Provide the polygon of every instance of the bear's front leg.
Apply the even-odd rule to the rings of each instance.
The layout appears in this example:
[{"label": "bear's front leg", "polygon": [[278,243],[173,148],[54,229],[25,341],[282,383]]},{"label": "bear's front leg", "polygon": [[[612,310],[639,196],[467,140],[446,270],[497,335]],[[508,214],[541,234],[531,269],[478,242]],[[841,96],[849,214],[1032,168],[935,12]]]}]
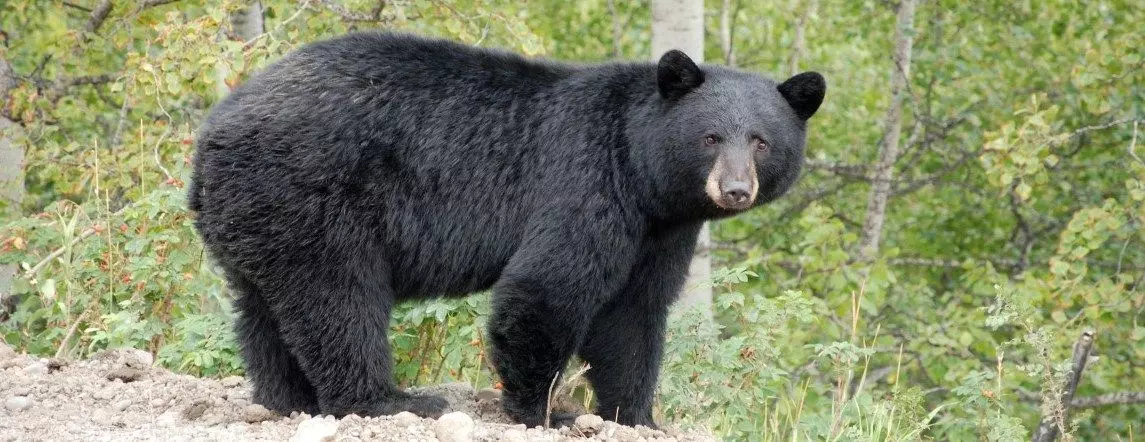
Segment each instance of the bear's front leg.
[{"label": "bear's front leg", "polygon": [[[618,291],[632,264],[631,252],[634,242],[624,237],[583,236],[569,234],[555,235],[526,242],[526,247],[516,253],[494,287],[494,311],[488,325],[492,348],[491,357],[504,386],[503,406],[506,412],[517,421],[531,427],[543,424],[546,417],[549,389],[583,340],[592,318],[609,297]],[[571,425],[572,416],[552,415],[550,426]]]},{"label": "bear's front leg", "polygon": [[593,386],[598,404],[596,413],[601,417],[631,426],[640,425],[657,428],[652,416],[652,406],[658,378],[669,306],[676,299],[682,288],[693,253],[699,224],[649,232],[642,243],[640,256],[627,283],[617,296],[602,308],[594,318],[580,349],[580,356],[593,367],[586,375]]}]

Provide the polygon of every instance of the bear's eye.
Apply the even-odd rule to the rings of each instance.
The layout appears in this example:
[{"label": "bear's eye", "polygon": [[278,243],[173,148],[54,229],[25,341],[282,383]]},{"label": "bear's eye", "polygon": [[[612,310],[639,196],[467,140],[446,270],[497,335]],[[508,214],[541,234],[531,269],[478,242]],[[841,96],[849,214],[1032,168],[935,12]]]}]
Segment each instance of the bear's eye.
[{"label": "bear's eye", "polygon": [[770,146],[768,142],[759,137],[753,137],[752,141],[757,151],[763,151],[767,150]]},{"label": "bear's eye", "polygon": [[720,143],[721,140],[719,136],[711,134],[704,137],[704,144],[707,146],[714,146]]}]

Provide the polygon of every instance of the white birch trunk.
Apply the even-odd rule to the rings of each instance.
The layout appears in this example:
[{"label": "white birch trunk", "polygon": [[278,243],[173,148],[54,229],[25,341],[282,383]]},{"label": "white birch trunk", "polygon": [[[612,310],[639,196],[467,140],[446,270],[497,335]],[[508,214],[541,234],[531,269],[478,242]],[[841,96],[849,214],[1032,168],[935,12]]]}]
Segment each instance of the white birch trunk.
[{"label": "white birch trunk", "polygon": [[[703,2],[699,0],[653,0],[651,5],[652,19],[652,60],[657,61],[667,50],[678,49],[684,52],[697,63],[703,62],[704,35],[704,25]],[[712,290],[708,283],[711,277],[710,238],[709,226],[705,224],[699,236],[696,253],[692,260],[687,281],[678,303],[682,308],[701,306],[711,314]]]}]

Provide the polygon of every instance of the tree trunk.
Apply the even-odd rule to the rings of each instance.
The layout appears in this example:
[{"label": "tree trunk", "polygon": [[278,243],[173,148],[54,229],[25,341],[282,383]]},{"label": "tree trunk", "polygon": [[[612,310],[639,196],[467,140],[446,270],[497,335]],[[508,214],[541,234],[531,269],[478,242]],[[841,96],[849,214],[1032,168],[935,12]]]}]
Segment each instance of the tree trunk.
[{"label": "tree trunk", "polygon": [[885,118],[885,131],[880,146],[880,155],[875,167],[862,234],[860,246],[860,259],[864,261],[874,260],[879,251],[888,198],[893,177],[893,167],[898,158],[903,111],[903,101],[909,77],[913,38],[913,22],[915,7],[915,0],[901,0],[899,5],[895,35],[895,48],[891,78],[891,102]]},{"label": "tree trunk", "polygon": [[735,14],[738,9],[738,0],[723,0],[720,12],[720,44],[724,59],[725,64],[732,67],[736,66],[736,61],[732,37],[735,18]]},{"label": "tree trunk", "polygon": [[[703,0],[653,0],[651,5],[652,19],[652,58],[655,62],[667,51],[673,49],[681,50],[698,63],[703,62],[704,34]],[[704,225],[698,239],[696,252],[691,264],[687,281],[679,303],[683,307],[701,306],[706,312],[711,313],[712,291],[708,282],[711,277],[710,238],[709,225]]]},{"label": "tree trunk", "polygon": [[815,14],[815,10],[817,6],[817,0],[803,0],[799,3],[804,3],[802,12],[796,25],[794,38],[788,66],[788,75],[794,75],[801,72],[799,66],[802,58],[806,50],[805,37],[805,31],[811,17]]},{"label": "tree trunk", "polygon": [[[231,17],[231,25],[234,36],[247,43],[265,32],[264,8],[260,0],[251,0],[246,7],[235,12]],[[226,96],[230,91],[230,86],[225,82],[232,72],[226,62],[220,61],[216,70],[216,92],[219,97]]]},{"label": "tree trunk", "polygon": [[[23,167],[24,159],[24,153],[21,147],[13,143],[17,131],[21,127],[0,112],[0,226],[19,213],[24,191]],[[11,283],[17,269],[15,265],[0,265],[0,316],[4,313],[7,306],[6,302],[11,294]],[[0,110],[6,107],[8,93],[16,84],[15,76],[10,66],[6,60],[0,58]]]},{"label": "tree trunk", "polygon": [[615,4],[615,0],[608,0],[607,5],[610,13],[612,28],[612,42],[613,46],[612,53],[613,58],[620,58],[622,55],[622,47],[621,38],[623,34],[622,23]]}]

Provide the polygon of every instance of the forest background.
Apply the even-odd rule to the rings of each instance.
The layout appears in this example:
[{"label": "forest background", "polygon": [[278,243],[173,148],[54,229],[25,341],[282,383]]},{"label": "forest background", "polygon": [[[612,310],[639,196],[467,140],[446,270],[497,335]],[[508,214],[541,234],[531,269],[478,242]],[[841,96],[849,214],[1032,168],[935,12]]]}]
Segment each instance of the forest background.
[{"label": "forest background", "polygon": [[[672,322],[657,404],[658,419],[684,425],[703,425],[732,440],[1049,440],[1134,440],[1145,421],[1145,158],[1145,110],[1145,9],[1133,1],[708,0],[704,3],[704,60],[782,78],[805,69],[819,71],[829,80],[828,97],[811,123],[804,177],[792,193],[767,207],[712,225],[712,303],[684,311]],[[241,373],[227,290],[203,251],[184,197],[196,129],[212,104],[251,74],[301,44],[353,30],[403,30],[536,56],[586,62],[651,59],[652,1],[462,0],[373,1],[363,0],[6,0],[0,8],[0,292],[0,338],[24,351],[55,357],[82,357],[104,348],[128,346],[155,352],[158,365],[210,378]],[[488,295],[403,305],[394,315],[393,337],[398,375],[404,385],[462,381],[481,387],[497,383],[487,363],[483,328]],[[591,403],[591,390],[575,388],[576,399]]]}]

